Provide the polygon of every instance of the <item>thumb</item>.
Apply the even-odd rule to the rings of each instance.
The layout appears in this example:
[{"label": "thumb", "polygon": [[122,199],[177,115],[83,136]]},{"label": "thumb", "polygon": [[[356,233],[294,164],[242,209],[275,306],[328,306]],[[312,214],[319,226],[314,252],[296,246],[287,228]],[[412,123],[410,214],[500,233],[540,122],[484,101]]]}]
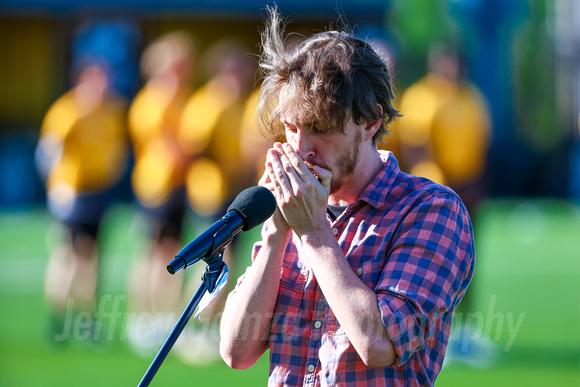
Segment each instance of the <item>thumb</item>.
[{"label": "thumb", "polygon": [[319,179],[320,183],[330,192],[330,188],[332,173],[328,170],[325,169],[318,166],[314,166],[314,170]]}]

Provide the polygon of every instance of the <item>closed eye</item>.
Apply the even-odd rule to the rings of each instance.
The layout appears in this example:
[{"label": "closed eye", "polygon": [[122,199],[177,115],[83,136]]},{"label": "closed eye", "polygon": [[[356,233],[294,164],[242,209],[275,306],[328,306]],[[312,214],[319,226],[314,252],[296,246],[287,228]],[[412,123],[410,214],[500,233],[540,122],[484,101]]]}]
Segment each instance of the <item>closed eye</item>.
[{"label": "closed eye", "polygon": [[320,126],[315,123],[311,123],[313,124],[306,124],[304,125],[310,133],[317,135],[323,135],[328,133],[328,130],[322,129],[321,130]]},{"label": "closed eye", "polygon": [[290,132],[295,133],[297,131],[297,127],[294,125],[287,123],[289,122],[282,121],[283,124],[285,128],[285,130]]}]

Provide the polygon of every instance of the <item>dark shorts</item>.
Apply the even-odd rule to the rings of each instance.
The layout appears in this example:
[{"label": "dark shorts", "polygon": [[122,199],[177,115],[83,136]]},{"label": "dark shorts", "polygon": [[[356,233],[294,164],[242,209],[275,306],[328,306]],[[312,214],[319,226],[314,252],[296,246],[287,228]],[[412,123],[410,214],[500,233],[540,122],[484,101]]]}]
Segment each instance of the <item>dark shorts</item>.
[{"label": "dark shorts", "polygon": [[47,205],[52,216],[66,226],[73,239],[81,235],[86,235],[96,239],[98,232],[104,213],[115,200],[115,194],[113,189],[96,192],[86,192],[75,195],[69,200],[59,200],[49,195]]}]

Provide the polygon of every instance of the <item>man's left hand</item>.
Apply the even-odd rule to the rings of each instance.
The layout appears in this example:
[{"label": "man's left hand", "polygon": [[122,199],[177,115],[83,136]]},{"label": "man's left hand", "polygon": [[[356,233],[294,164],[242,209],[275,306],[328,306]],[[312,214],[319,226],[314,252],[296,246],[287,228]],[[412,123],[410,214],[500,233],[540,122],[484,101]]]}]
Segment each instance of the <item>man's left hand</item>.
[{"label": "man's left hand", "polygon": [[330,190],[331,172],[318,166],[314,166],[314,172],[318,178],[310,170],[302,159],[288,143],[282,144],[276,142],[268,152],[266,166],[270,179],[275,185],[274,193],[279,208],[288,224],[299,236],[328,226],[326,218],[326,208]]}]

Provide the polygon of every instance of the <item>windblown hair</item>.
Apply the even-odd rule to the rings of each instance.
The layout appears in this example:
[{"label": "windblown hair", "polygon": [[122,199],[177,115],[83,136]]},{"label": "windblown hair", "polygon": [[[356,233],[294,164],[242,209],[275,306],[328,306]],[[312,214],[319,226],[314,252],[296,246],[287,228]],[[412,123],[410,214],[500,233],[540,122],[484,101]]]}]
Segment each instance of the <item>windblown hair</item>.
[{"label": "windblown hair", "polygon": [[[284,127],[280,120],[291,114],[295,117],[304,128],[325,132],[344,131],[346,124],[351,117],[356,124],[382,119],[382,124],[373,138],[373,142],[381,141],[387,130],[389,123],[399,115],[392,105],[392,101],[395,97],[386,64],[374,50],[364,41],[346,32],[330,31],[315,34],[301,43],[292,51],[286,51],[284,40],[284,28],[276,9],[268,8],[269,17],[262,35],[262,43],[263,51],[260,64],[264,77],[260,92],[260,99],[256,114],[256,123],[263,133],[275,138],[284,134]],[[382,115],[376,104],[382,105]]]}]

